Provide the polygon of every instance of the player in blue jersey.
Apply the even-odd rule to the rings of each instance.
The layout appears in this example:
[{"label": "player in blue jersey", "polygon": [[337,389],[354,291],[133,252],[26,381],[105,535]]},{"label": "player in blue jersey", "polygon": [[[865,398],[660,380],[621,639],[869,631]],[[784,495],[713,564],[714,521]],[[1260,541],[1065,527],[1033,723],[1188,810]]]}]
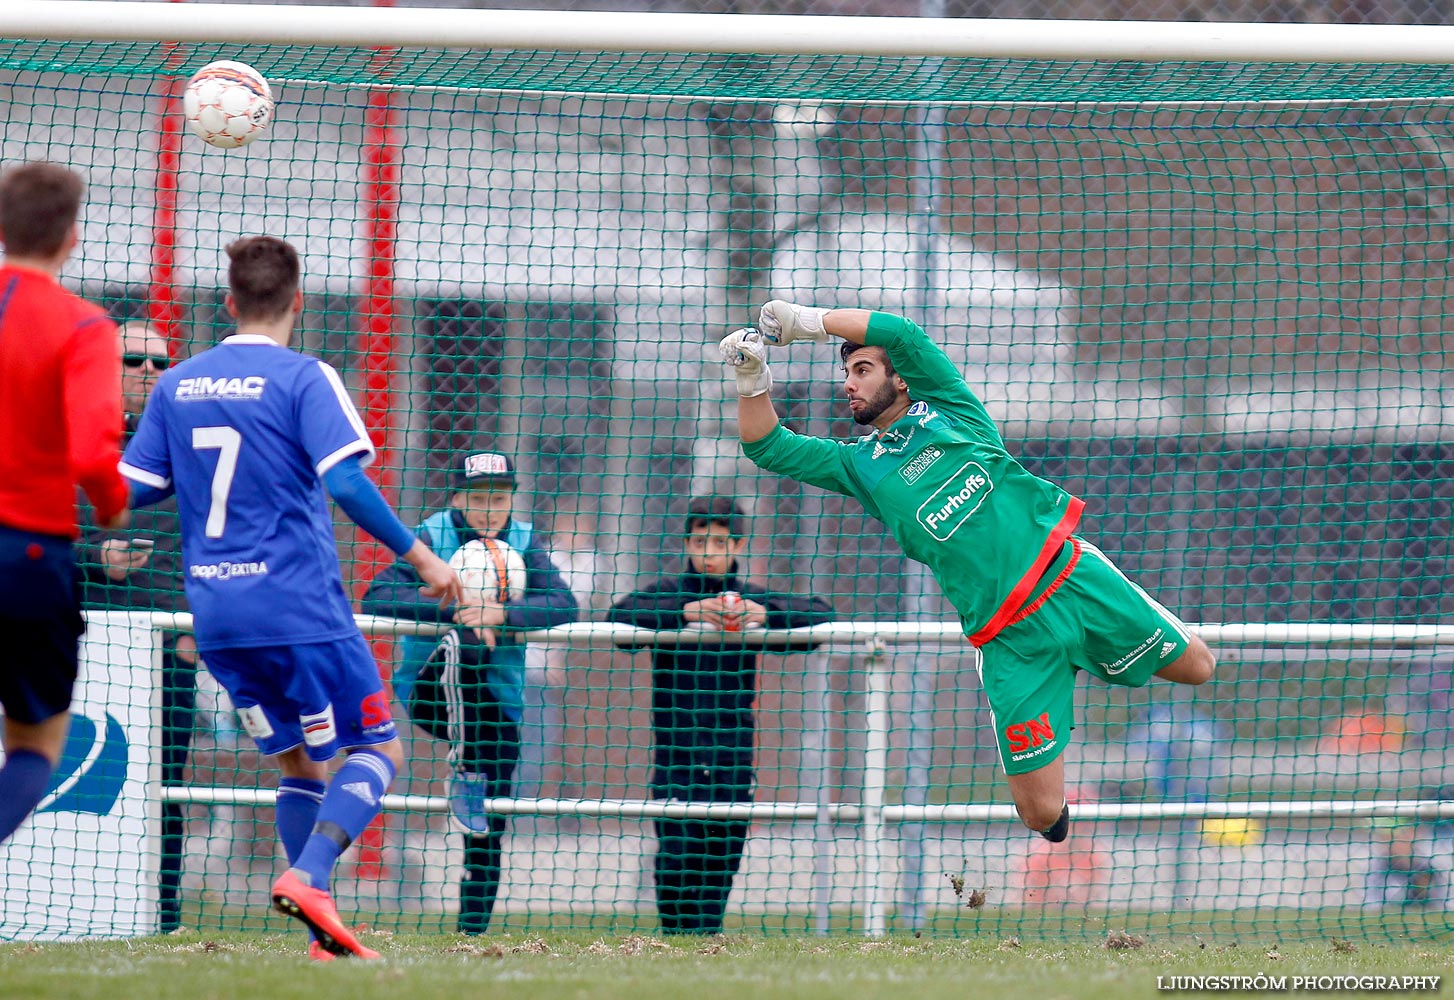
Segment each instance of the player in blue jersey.
[{"label": "player in blue jersey", "polygon": [[[361,469],[375,455],[367,433],[336,371],[318,359],[287,349],[302,304],[298,256],[289,243],[263,235],[230,244],[228,306],[238,330],[220,344],[170,369],[159,379],[121,464],[137,504],[151,503],[175,491],[180,515],[184,569],[198,648],[237,709],[244,727],[263,753],[275,757],[282,773],[276,808],[279,834],[291,866],[272,888],[273,906],[308,925],[315,959],[341,955],[376,958],[341,922],[328,891],[333,863],[376,815],[403,758],[378,670],[352,615],[342,578],[325,488],[347,515],[417,569],[426,594],[448,604],[461,598],[458,575],[401,523]],[[342,749],[349,757],[326,786],[327,764]]]}]

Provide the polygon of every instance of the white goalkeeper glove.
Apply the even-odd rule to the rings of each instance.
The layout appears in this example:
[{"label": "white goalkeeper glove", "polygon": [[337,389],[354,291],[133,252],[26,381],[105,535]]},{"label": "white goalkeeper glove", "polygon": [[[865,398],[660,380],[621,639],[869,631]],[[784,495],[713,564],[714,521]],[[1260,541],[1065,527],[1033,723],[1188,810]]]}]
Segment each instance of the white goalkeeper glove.
[{"label": "white goalkeeper glove", "polygon": [[798,340],[826,342],[829,338],[824,328],[823,318],[830,310],[793,304],[782,300],[771,300],[760,309],[758,328],[766,342],[777,345],[785,345]]},{"label": "white goalkeeper glove", "polygon": [[719,345],[722,361],[734,369],[739,395],[745,397],[759,396],[768,392],[772,385],[772,377],[767,365],[767,346],[760,332],[753,328],[743,328],[735,331],[723,338]]}]

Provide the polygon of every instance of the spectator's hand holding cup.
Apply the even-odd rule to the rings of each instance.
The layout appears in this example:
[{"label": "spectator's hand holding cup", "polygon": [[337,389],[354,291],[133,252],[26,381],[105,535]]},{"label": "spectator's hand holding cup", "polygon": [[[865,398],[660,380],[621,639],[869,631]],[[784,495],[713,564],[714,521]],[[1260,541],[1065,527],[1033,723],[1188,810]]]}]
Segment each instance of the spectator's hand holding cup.
[{"label": "spectator's hand holding cup", "polygon": [[684,619],[689,623],[694,623],[718,629],[724,628],[721,602],[719,598],[713,597],[687,603],[682,609]]}]

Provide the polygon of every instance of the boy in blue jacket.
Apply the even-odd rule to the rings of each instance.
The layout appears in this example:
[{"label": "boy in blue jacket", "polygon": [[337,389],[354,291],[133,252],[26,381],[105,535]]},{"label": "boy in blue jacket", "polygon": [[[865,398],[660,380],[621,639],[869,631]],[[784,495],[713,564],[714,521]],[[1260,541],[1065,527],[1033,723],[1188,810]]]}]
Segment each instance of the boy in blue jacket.
[{"label": "boy in blue jacket", "polygon": [[471,935],[486,931],[499,888],[505,817],[484,812],[485,798],[509,796],[519,751],[526,648],[516,637],[520,633],[571,623],[578,618],[578,605],[564,579],[537,542],[531,523],[512,517],[516,470],[509,457],[492,451],[466,454],[459,463],[449,507],[426,518],[416,532],[445,561],[467,542],[479,538],[500,538],[521,554],[527,569],[526,591],[520,598],[500,603],[469,592],[458,606],[442,609],[421,595],[419,577],[407,563],[396,562],[373,579],[361,603],[364,613],[457,627],[439,637],[401,637],[393,687],[414,723],[434,737],[450,742],[451,805],[456,818],[465,828],[464,876],[460,888],[459,931]]}]

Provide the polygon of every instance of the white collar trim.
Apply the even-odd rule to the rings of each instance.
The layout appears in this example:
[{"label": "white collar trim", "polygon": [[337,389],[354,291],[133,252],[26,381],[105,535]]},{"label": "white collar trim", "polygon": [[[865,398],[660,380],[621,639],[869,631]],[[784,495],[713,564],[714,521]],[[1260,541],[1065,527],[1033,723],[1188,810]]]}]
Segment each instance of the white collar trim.
[{"label": "white collar trim", "polygon": [[268,336],[259,334],[245,334],[237,333],[229,336],[222,341],[223,344],[256,344],[276,346],[282,346]]}]

